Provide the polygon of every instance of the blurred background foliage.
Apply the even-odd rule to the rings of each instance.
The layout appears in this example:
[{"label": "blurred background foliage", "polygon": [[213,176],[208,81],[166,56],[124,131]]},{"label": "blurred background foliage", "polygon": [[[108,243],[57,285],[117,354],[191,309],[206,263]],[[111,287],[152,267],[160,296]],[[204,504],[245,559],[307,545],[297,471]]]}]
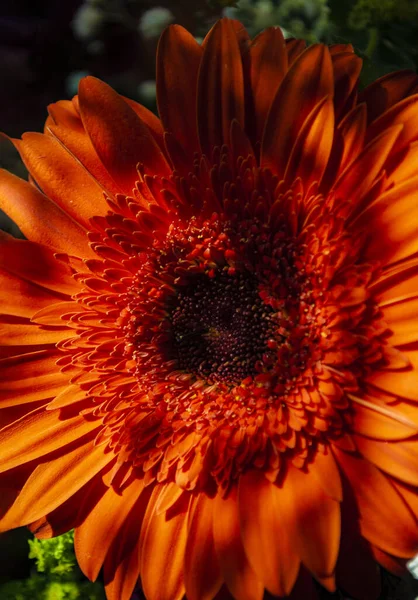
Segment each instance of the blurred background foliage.
[{"label": "blurred background foliage", "polygon": [[[418,0],[134,0],[0,0],[0,131],[17,138],[25,131],[42,131],[48,104],[62,98],[70,98],[76,93],[79,79],[88,74],[98,76],[123,93],[156,110],[155,93],[155,52],[160,33],[169,23],[178,23],[189,29],[200,41],[218,18],[227,16],[241,20],[253,36],[268,26],[280,26],[285,36],[303,38],[308,42],[351,43],[364,61],[361,85],[365,85],[388,72],[400,69],[418,69]],[[25,529],[0,534],[0,600],[103,600],[103,584],[87,582],[77,566],[74,554],[72,532],[53,540],[37,541]],[[382,600],[411,600],[418,597],[418,587],[412,578],[403,581],[384,572]],[[24,177],[25,171],[10,143],[5,139],[0,139],[0,165]],[[17,229],[4,215],[0,215],[0,227],[18,235]],[[331,595],[322,591],[323,598],[339,600],[345,597],[339,592]],[[133,597],[140,599],[139,589]]]}]

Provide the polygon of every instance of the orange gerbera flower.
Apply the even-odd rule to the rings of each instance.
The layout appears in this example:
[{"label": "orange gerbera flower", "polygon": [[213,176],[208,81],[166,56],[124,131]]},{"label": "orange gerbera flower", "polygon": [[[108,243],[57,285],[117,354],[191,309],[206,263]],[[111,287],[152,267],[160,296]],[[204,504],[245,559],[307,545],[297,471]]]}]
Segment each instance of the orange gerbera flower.
[{"label": "orange gerbera flower", "polygon": [[77,558],[84,573],[93,580],[102,567],[108,599],[128,600],[139,576],[148,600],[210,600],[215,597],[260,600],[265,590],[276,596],[315,598],[313,578],[332,591],[337,585],[355,598],[375,599],[379,594],[378,563],[397,573],[418,550],[418,145],[418,76],[406,71],[384,77],[359,94],[357,88],[361,62],[349,45],[304,47],[303,41],[284,40],[279,29],[268,29],[251,42],[240,24],[226,19],[216,23],[201,46],[180,26],[167,28],[158,50],[158,103],[161,120],[91,76],[81,81],[78,99],[52,104],[44,134],[29,133],[14,142],[32,176],[29,184],[4,171],[0,179],[0,203],[29,239],[23,242],[1,234],[1,471],[3,530],[27,524],[38,537],[56,536],[74,527]]}]

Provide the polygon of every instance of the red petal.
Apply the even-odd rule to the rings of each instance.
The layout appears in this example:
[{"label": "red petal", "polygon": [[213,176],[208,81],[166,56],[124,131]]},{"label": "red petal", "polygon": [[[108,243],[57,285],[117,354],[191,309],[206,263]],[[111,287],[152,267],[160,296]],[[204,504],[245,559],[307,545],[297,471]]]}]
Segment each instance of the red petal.
[{"label": "red petal", "polygon": [[140,535],[141,527],[147,507],[151,502],[151,509],[155,506],[150,499],[152,491],[152,486],[148,486],[139,497],[135,505],[130,512],[121,529],[118,535],[111,545],[105,560],[103,570],[105,587],[107,600],[130,600],[134,589],[137,584],[140,570]]},{"label": "red petal", "polygon": [[264,128],[268,113],[274,97],[281,82],[287,71],[288,63],[285,40],[280,29],[272,27],[267,29],[254,38],[251,44],[249,52],[251,69],[250,73],[253,102],[253,109],[255,113],[256,124],[255,141],[261,141]]},{"label": "red petal", "polygon": [[237,494],[235,488],[228,493],[227,497],[223,498],[219,495],[215,498],[214,513],[214,535],[215,545],[223,578],[227,585],[233,597],[242,600],[262,600],[264,592],[264,587],[249,564],[241,541],[240,524],[238,511]]},{"label": "red petal", "polygon": [[283,484],[283,491],[289,488],[288,494],[292,499],[294,514],[294,529],[292,533],[292,540],[303,563],[320,582],[331,591],[335,591],[335,582],[332,577],[338,556],[340,537],[340,503],[326,495],[322,487],[316,479],[290,465]]},{"label": "red petal", "polygon": [[354,204],[358,204],[363,197],[370,189],[381,170],[394,144],[402,129],[402,125],[398,125],[391,128],[370,142],[351,164],[350,164],[340,176],[334,186],[333,190],[337,197],[346,198],[351,198]]},{"label": "red petal", "polygon": [[23,280],[0,269],[0,284],[2,291],[0,298],[0,312],[4,315],[8,315],[27,318],[31,318],[36,311],[53,303],[56,297],[43,288]]},{"label": "red petal", "polygon": [[37,133],[25,133],[20,140],[12,140],[19,152],[30,174],[43,193],[59,206],[75,221],[84,227],[89,228],[89,219],[96,214],[105,215],[108,211],[108,206],[103,194],[103,190],[78,161],[64,148],[60,142],[50,136]]},{"label": "red petal", "polygon": [[244,90],[243,69],[239,44],[233,23],[227,19],[221,19],[209,32],[201,61],[198,78],[197,113],[201,151],[211,159],[213,147],[229,144],[230,128],[233,119],[237,119],[241,126],[244,127]]},{"label": "red petal", "polygon": [[285,40],[286,44],[286,49],[288,56],[288,62],[289,68],[293,64],[298,57],[303,53],[306,48],[306,42],[303,40],[289,38]]},{"label": "red petal", "polygon": [[125,193],[131,194],[138,178],[137,165],[140,162],[154,174],[165,176],[169,175],[171,171],[166,159],[146,125],[139,118],[129,105],[108,85],[93,77],[89,76],[81,80],[79,88],[79,99],[81,116],[86,130],[101,161],[112,177]]},{"label": "red petal", "polygon": [[293,146],[287,165],[284,178],[290,186],[298,176],[303,181],[304,189],[307,190],[312,182],[320,182],[327,166],[331,151],[333,141],[334,125],[334,112],[332,99],[327,97],[320,101],[314,108],[303,124]]},{"label": "red petal", "polygon": [[384,193],[371,205],[365,209],[356,222],[359,227],[366,225],[377,234],[370,237],[367,255],[380,261],[384,264],[390,264],[413,255],[418,249],[418,237],[416,233],[416,228],[418,204],[416,191],[418,183],[418,177],[414,177]]},{"label": "red petal", "polygon": [[[181,600],[185,594],[184,573],[184,561],[187,536],[187,529],[188,507],[190,498],[190,494],[185,494],[173,510],[164,513],[155,511],[146,528],[141,534],[142,541],[141,558],[141,577],[144,594],[148,600]],[[163,492],[165,486],[161,486]]]},{"label": "red petal", "polygon": [[292,535],[294,528],[294,514],[291,506],[294,499],[288,495],[286,488],[281,489],[267,480],[261,472],[255,471],[249,471],[240,477],[239,486],[239,499],[240,521],[243,544],[250,563],[258,577],[266,588],[274,595],[288,595],[292,589],[298,574],[300,563],[300,559],[295,550]]},{"label": "red petal", "polygon": [[97,429],[99,423],[85,420],[81,415],[67,420],[60,419],[60,411],[48,412],[41,410],[41,412],[36,412],[22,418],[1,430],[0,454],[2,458],[0,466],[0,473],[46,455],[73,442]]},{"label": "red petal", "polygon": [[56,251],[83,257],[91,257],[93,254],[88,245],[88,240],[85,231],[62,210],[33,186],[6,171],[0,170],[0,206],[20,228],[24,235],[34,241],[49,247]]},{"label": "red petal", "polygon": [[167,132],[173,133],[176,139],[180,143],[188,158],[192,161],[194,153],[199,151],[199,144],[197,134],[196,98],[197,88],[197,76],[203,50],[192,35],[182,27],[178,25],[172,25],[163,32],[159,42],[157,54],[157,92],[158,108],[164,127]]},{"label": "red petal", "polygon": [[261,158],[261,166],[270,168],[281,177],[284,171],[286,161],[302,124],[315,106],[325,97],[333,97],[334,90],[332,66],[329,50],[324,45],[314,45],[309,48],[297,59],[284,78],[272,103],[265,126],[262,143]]},{"label": "red petal", "polygon": [[118,494],[112,487],[108,488],[99,500],[95,504],[83,522],[75,531],[74,543],[78,564],[85,575],[92,581],[96,580],[110,546],[120,533],[121,528],[129,513],[138,499],[144,488],[143,480],[136,479]]},{"label": "red petal", "polygon": [[186,595],[189,600],[211,600],[219,590],[223,582],[217,557],[215,551],[213,532],[213,500],[202,493],[196,497],[191,507],[191,512],[189,516],[188,533],[184,562]]},{"label": "red petal", "polygon": [[112,453],[105,453],[102,447],[94,447],[93,442],[89,440],[83,444],[79,444],[72,450],[67,449],[63,455],[43,464],[38,465],[26,482],[13,506],[0,521],[1,530],[9,529],[31,523],[52,511],[78,491],[84,485],[102,471],[115,457]]},{"label": "red petal", "polygon": [[418,81],[418,76],[414,71],[408,70],[401,70],[383,76],[365,88],[359,95],[359,102],[365,102],[367,106],[368,122],[370,123],[392,106],[415,91]]},{"label": "red petal", "polygon": [[4,232],[0,231],[0,267],[22,279],[41,285],[43,288],[67,295],[72,295],[79,290],[78,284],[72,277],[72,271],[67,265],[55,258],[52,251],[48,248],[37,243],[24,240],[18,240],[9,235]]},{"label": "red petal", "polygon": [[351,489],[357,504],[360,519],[359,523],[362,535],[369,541],[388,553],[403,557],[412,557],[418,552],[418,526],[411,512],[406,504],[385,475],[372,464],[363,458],[359,458],[333,447],[333,451],[339,465],[349,481]]},{"label": "red petal", "polygon": [[364,457],[388,474],[409,484],[418,486],[418,472],[417,468],[418,460],[418,441],[412,441],[392,442],[382,441],[370,440],[361,436],[354,436],[358,449]]},{"label": "red petal", "polygon": [[340,166],[340,172],[343,172],[347,166],[351,164],[354,159],[360,154],[363,148],[366,130],[367,116],[366,107],[364,103],[356,106],[353,110],[349,112],[339,125],[338,129],[342,136],[344,148]]}]

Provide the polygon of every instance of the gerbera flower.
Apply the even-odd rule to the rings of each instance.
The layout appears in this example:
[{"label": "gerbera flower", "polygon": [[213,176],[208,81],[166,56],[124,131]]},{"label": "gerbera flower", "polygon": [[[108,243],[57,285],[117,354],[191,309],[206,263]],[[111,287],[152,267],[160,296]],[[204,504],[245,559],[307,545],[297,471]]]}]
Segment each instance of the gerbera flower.
[{"label": "gerbera flower", "polygon": [[406,71],[386,76],[359,93],[360,60],[349,45],[310,46],[296,40],[284,41],[279,29],[268,29],[251,42],[239,23],[224,19],[215,25],[201,46],[180,26],[169,27],[161,38],[157,60],[159,118],[91,76],[81,81],[78,97],[52,105],[44,134],[29,133],[14,141],[31,175],[29,184],[4,171],[0,179],[0,205],[17,222],[28,241],[1,235],[1,471],[3,530],[27,524],[40,539],[75,529],[76,556],[84,573],[93,580],[102,568],[108,599],[127,600],[139,578],[148,600],[210,600],[215,597],[260,600],[265,590],[278,597],[315,598],[314,579],[331,591],[339,586],[354,598],[376,598],[379,593],[378,563],[397,573],[418,550],[418,351],[418,114],[417,75]]}]

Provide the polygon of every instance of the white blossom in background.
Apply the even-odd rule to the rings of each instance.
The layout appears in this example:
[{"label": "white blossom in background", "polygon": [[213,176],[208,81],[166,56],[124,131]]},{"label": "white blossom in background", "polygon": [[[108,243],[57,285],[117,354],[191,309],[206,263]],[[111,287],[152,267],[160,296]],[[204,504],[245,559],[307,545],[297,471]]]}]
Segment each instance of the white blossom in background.
[{"label": "white blossom in background", "polygon": [[174,16],[169,9],[162,7],[154,7],[145,12],[140,21],[138,27],[140,32],[144,38],[151,38],[158,37],[167,26],[174,21]]},{"label": "white blossom in background", "polygon": [[92,1],[83,3],[76,12],[72,24],[74,34],[78,39],[85,40],[91,39],[97,36],[102,28],[104,15],[103,11],[99,3],[96,2]]}]

